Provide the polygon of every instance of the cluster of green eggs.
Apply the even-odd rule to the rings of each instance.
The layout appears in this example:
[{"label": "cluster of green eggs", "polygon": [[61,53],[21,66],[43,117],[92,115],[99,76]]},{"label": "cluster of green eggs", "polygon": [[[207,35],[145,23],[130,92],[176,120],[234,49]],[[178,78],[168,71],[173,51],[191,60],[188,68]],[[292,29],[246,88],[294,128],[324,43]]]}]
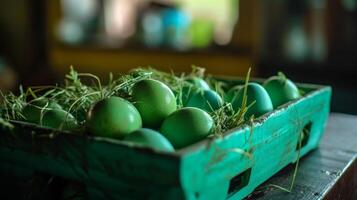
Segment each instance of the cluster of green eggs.
[{"label": "cluster of green eggs", "polygon": [[[171,152],[176,149],[180,149],[204,139],[214,131],[215,123],[210,114],[219,109],[225,104],[230,103],[235,111],[238,111],[241,107],[244,100],[250,106],[246,113],[247,117],[253,116],[257,118],[290,101],[300,97],[299,91],[295,84],[285,77],[279,76],[275,76],[268,79],[261,85],[257,83],[251,82],[246,85],[237,85],[228,90],[222,98],[216,91],[212,90],[204,79],[196,77],[190,77],[186,79],[187,85],[183,86],[180,95],[176,94],[164,83],[153,79],[147,79],[139,81],[133,85],[130,92],[131,96],[130,101],[116,96],[108,97],[97,102],[92,106],[87,115],[86,126],[88,132],[95,136],[119,139],[131,143],[158,150]],[[74,117],[69,113],[64,111],[57,103],[42,99],[29,103],[23,110],[23,114],[27,121],[54,128],[61,128],[65,130],[71,130],[78,126]],[[178,101],[182,102],[182,108],[178,108]]]}]

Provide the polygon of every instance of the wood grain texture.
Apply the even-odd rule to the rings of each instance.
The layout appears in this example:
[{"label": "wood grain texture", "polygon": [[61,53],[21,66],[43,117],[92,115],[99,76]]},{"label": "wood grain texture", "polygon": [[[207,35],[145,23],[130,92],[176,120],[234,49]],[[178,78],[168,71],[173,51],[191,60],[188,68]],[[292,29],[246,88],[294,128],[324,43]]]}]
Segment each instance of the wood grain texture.
[{"label": "wood grain texture", "polygon": [[294,164],[289,165],[258,188],[251,195],[246,198],[248,200],[256,199],[256,200],[279,199],[289,200],[290,199],[306,199],[310,200],[325,199],[331,200],[340,199],[357,199],[357,128],[353,128],[357,125],[357,116],[341,114],[331,114],[327,126],[325,134],[318,149],[308,154],[306,157],[302,158],[298,170],[296,181],[292,192],[288,193],[268,185],[275,184],[289,189],[294,171]]}]

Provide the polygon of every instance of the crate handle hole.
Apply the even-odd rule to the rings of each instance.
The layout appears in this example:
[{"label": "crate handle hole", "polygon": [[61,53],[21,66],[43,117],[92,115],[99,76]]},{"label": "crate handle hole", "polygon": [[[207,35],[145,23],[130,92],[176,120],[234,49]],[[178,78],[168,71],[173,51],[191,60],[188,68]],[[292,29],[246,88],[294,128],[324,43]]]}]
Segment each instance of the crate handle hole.
[{"label": "crate handle hole", "polygon": [[228,194],[232,194],[235,193],[240,190],[244,187],[248,185],[250,178],[251,172],[251,168],[248,169],[234,177],[230,180],[229,188],[228,190]]},{"label": "crate handle hole", "polygon": [[310,135],[312,124],[312,122],[310,122],[306,124],[301,131],[299,137],[297,144],[297,145],[296,149],[299,150],[299,145],[301,139],[301,144],[300,148],[302,148],[307,145],[308,141],[309,141]]}]

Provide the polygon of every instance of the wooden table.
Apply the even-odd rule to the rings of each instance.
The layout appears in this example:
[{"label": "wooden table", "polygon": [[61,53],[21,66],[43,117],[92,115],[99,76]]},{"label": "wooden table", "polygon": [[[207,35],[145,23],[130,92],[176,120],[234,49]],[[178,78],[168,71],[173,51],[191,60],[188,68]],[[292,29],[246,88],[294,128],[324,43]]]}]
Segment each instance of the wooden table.
[{"label": "wooden table", "polygon": [[288,193],[271,186],[273,184],[289,188],[293,177],[295,164],[289,165],[265,183],[246,199],[263,200],[281,199],[285,200],[294,199],[304,199],[308,200],[323,199],[329,199],[334,200],[343,199],[357,199],[357,116],[333,113],[329,119],[324,136],[318,149],[310,153],[300,160],[295,183],[292,192]]}]

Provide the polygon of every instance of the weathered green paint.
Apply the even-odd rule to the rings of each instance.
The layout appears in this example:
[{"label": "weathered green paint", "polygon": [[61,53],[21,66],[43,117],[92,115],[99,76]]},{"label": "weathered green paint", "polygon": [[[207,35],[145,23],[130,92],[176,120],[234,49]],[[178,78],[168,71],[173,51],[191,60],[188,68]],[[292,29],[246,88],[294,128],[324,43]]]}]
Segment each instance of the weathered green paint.
[{"label": "weathered green paint", "polygon": [[[17,169],[40,171],[83,182],[87,185],[87,190],[92,199],[209,199],[242,199],[250,193],[259,185],[287,165],[297,160],[298,153],[296,149],[301,131],[306,124],[312,123],[310,135],[308,142],[301,150],[301,156],[317,147],[324,130],[329,111],[331,88],[313,85],[297,85],[306,92],[305,96],[265,115],[257,119],[251,127],[247,126],[229,131],[220,138],[210,138],[173,153],[166,153],[136,146],[132,146],[117,140],[76,135],[64,132],[57,133],[52,129],[41,128],[25,123],[13,122],[15,129],[0,128],[0,161],[7,166],[22,166]],[[235,192],[227,194],[231,179],[250,169],[250,176],[246,186]]]}]

